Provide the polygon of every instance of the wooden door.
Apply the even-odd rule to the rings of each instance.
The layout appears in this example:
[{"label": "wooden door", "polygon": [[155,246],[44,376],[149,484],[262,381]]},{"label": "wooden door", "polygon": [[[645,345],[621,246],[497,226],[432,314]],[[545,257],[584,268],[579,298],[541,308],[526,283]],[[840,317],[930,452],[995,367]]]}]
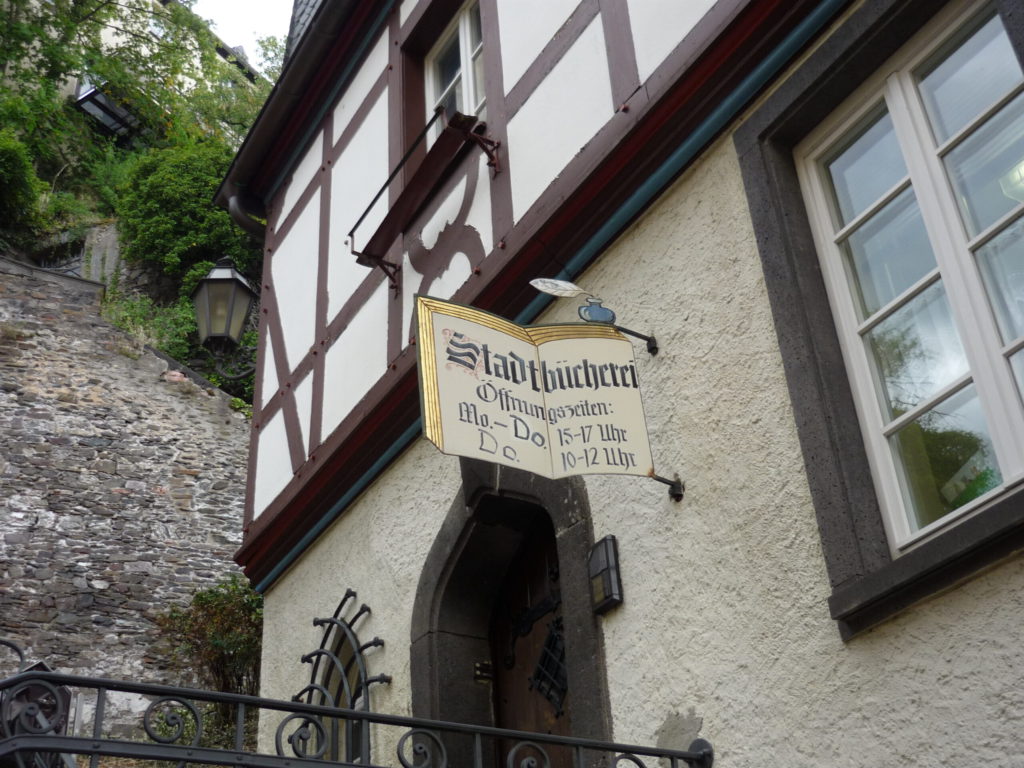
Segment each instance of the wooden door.
[{"label": "wooden door", "polygon": [[[549,519],[542,514],[528,533],[519,552],[509,566],[506,577],[497,597],[491,623],[491,633],[495,725],[502,728],[560,735],[571,735],[569,690],[565,661],[564,634],[556,543]],[[567,750],[548,749],[552,768],[569,768],[572,762]],[[507,753],[515,744],[501,744],[498,765],[504,767]],[[520,754],[514,762],[518,765],[528,755]]]}]

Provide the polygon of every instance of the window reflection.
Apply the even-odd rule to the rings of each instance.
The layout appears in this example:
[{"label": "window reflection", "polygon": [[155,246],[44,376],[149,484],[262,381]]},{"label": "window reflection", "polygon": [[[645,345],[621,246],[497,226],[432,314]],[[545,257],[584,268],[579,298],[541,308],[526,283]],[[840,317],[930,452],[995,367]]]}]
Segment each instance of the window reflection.
[{"label": "window reflection", "polygon": [[869,126],[846,147],[840,154],[827,164],[842,225],[848,223],[906,176],[906,167],[898,145],[889,114],[885,113]]},{"label": "window reflection", "polygon": [[1021,69],[999,17],[992,17],[975,32],[952,53],[926,68],[921,78],[920,91],[938,143],[943,143],[1011,90],[1021,79]]},{"label": "window reflection", "polygon": [[912,409],[966,373],[968,369],[958,332],[954,325],[942,283],[936,282],[868,333],[866,337],[873,359],[883,398],[883,414],[890,420]]},{"label": "window reflection", "polygon": [[843,248],[852,272],[863,319],[890,302],[935,268],[935,260],[913,191],[909,188],[851,234]]},{"label": "window reflection", "polygon": [[1024,349],[1013,355],[1010,359],[1011,367],[1015,377],[1018,392],[1024,401]]},{"label": "window reflection", "polygon": [[902,429],[891,438],[891,445],[902,471],[903,488],[910,514],[911,529],[917,531],[1000,485],[1002,480],[980,404],[972,385],[955,394]]},{"label": "window reflection", "polygon": [[1018,205],[1018,201],[1008,194],[1003,180],[1024,161],[1024,94],[1020,94],[946,156],[946,165],[969,237],[977,235]]},{"label": "window reflection", "polygon": [[977,260],[987,293],[999,326],[1003,342],[1008,344],[1024,333],[1024,219],[1021,219],[977,251]]}]

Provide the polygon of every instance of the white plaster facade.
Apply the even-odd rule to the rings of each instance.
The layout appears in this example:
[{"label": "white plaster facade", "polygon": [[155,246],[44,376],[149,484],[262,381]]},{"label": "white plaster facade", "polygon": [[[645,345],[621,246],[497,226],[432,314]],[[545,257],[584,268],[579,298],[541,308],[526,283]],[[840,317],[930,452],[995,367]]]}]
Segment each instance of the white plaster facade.
[{"label": "white plaster facade", "polygon": [[[584,479],[594,537],[617,536],[626,602],[598,620],[614,741],[684,749],[698,733],[715,744],[717,766],[789,765],[810,766],[1020,764],[1015,728],[1024,703],[1018,679],[1024,667],[1019,611],[1024,570],[1020,559],[995,557],[968,580],[940,588],[844,641],[829,608],[836,584],[812,473],[828,459],[810,455],[800,432],[806,419],[785,360],[787,344],[769,283],[740,133],[834,35],[856,23],[865,3],[838,9],[827,27],[740,112],[573,280],[615,309],[624,326],[656,334],[661,351],[650,357],[638,341],[637,356],[655,465],[663,476],[677,472],[687,482],[685,499],[675,504],[659,484],[638,478],[594,475]],[[505,80],[493,86],[505,96],[536,80],[504,126],[502,183],[478,155],[438,188],[389,254],[403,265],[399,287],[371,286],[339,243],[334,223],[355,221],[357,180],[385,174],[357,164],[385,158],[387,131],[352,127],[353,142],[333,160],[331,187],[329,322],[359,290],[367,299],[339,324],[325,354],[321,439],[345,428],[374,386],[397,380],[411,330],[414,293],[471,302],[506,242],[526,253],[532,243],[515,241],[515,230],[564,210],[564,179],[583,179],[600,164],[596,147],[621,116],[605,33],[611,18],[570,18],[590,5],[552,4],[538,11],[536,29],[546,43],[534,41],[523,18],[503,22],[513,4],[502,0],[485,6],[496,10],[502,42],[521,41],[503,60]],[[265,587],[264,695],[288,699],[305,681],[296,657],[319,642],[311,617],[327,616],[349,586],[373,609],[359,633],[385,639],[368,658],[373,669],[392,676],[392,684],[372,689],[375,711],[415,715],[411,654],[418,587],[439,530],[460,498],[460,464],[417,437],[344,498],[344,508],[297,557],[280,561]],[[720,33],[725,3],[692,3],[675,26],[658,24],[667,4],[627,2],[639,80],[651,89],[666,76],[657,69],[673,52],[689,63],[696,56],[682,44],[701,22]],[[259,435],[254,520],[285,489],[297,467],[278,428],[279,410]],[[288,229],[271,264],[294,238],[318,237],[316,219],[282,210],[271,226]],[[361,71],[353,85],[366,100],[363,120],[379,119],[388,94]],[[311,304],[307,285],[274,280],[281,307]],[[539,323],[576,321],[576,302],[561,299],[532,319]],[[279,349],[267,343],[263,402],[275,396]],[[483,257],[445,239],[462,224],[477,235]],[[318,206],[313,177],[297,176],[307,188],[278,194]],[[407,0],[396,15],[397,30],[416,23],[421,5]],[[316,392],[304,378],[299,407],[317,413]],[[445,262],[428,277],[423,254],[447,249]],[[300,412],[304,449],[313,458],[319,447]],[[547,37],[575,34],[558,56],[550,55]],[[386,60],[378,41],[367,60],[376,69]],[[380,733],[373,748],[392,755],[394,746]],[[338,105],[333,116],[357,114],[359,106]],[[551,66],[537,68],[544,49]]]},{"label": "white plaster facade", "polygon": [[[697,715],[717,749],[716,766],[757,765],[768,754],[775,763],[796,766],[953,765],[970,751],[984,764],[1014,766],[1018,749],[1011,712],[1022,711],[1023,634],[1018,617],[1024,603],[1024,566],[1016,559],[949,593],[924,603],[845,645],[827,612],[828,582],[753,235],[732,144],[726,136],[596,263],[579,283],[621,308],[622,320],[656,330],[663,349],[655,359],[638,354],[654,455],[660,466],[679,469],[686,481],[686,499],[678,505],[667,499],[661,486],[635,478],[587,477],[596,537],[613,532],[619,539],[626,603],[602,620],[616,742],[665,743],[685,749],[683,734],[671,731],[675,715]],[[266,594],[263,695],[286,698],[297,688],[295,654],[319,642],[309,617],[329,614],[344,588],[358,583],[361,598],[375,608],[362,631],[386,638],[389,645],[369,658],[394,681],[373,691],[376,710],[409,715],[409,622],[422,563],[459,484],[458,462],[418,439]],[[567,300],[542,317],[541,322],[572,321],[574,306]]]},{"label": "white plaster facade", "polygon": [[[387,194],[368,209],[378,187],[389,174],[389,86],[388,35],[381,35],[369,47],[367,57],[331,108],[331,147],[324,147],[324,130],[318,130],[307,142],[287,180],[280,187],[271,214],[271,227],[280,234],[268,258],[282,323],[287,370],[295,370],[302,356],[316,343],[310,332],[315,306],[308,294],[318,268],[315,262],[321,234],[319,208],[325,175],[330,177],[328,244],[328,319],[336,317],[367,275],[367,268],[357,265],[351,250],[361,248],[388,211]],[[612,92],[604,26],[613,22],[595,13],[543,76],[508,123],[502,162],[511,185],[512,216],[519,221],[567,165],[614,116],[619,106]],[[573,3],[539,3],[525,10],[522,3],[499,2],[495,7],[502,45],[503,93],[508,93],[531,67],[541,66],[549,42],[567,36],[563,29],[582,13]],[[478,233],[485,253],[496,247],[489,170],[482,161],[471,200],[464,200],[464,186],[452,191],[446,201],[435,207],[433,219],[413,233],[428,250],[433,248],[439,228],[468,203],[466,223]],[[633,41],[644,78],[690,33],[708,7],[702,1],[668,26],[654,22],[662,10],[639,3],[631,11],[636,22]],[[423,285],[406,253],[402,297],[402,328],[410,328],[412,295],[419,291],[441,298],[452,298],[471,279],[473,266],[466,259],[448,269],[443,277]],[[381,366],[373,366],[356,382],[338,375],[344,370],[333,365],[328,371],[325,390],[346,392],[324,423],[322,437],[328,436],[383,373]],[[260,464],[259,472],[273,474],[274,478],[261,477],[252,500],[254,518],[259,516],[291,479],[295,467],[277,458]],[[335,340],[358,358],[385,349],[386,322],[372,329],[343,329]],[[269,345],[264,356],[262,398],[265,405],[278,389],[276,369],[265,362],[281,352]],[[400,12],[403,25],[415,4],[405,2]],[[366,217],[350,240],[349,232],[366,210]],[[259,446],[272,439],[259,437]]]}]

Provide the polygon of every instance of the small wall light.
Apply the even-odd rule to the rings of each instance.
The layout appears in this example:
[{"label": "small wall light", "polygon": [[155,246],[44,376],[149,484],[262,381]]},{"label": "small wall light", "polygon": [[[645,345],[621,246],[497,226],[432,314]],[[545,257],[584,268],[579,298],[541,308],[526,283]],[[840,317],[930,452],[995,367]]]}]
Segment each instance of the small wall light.
[{"label": "small wall light", "polygon": [[602,614],[623,602],[623,593],[620,574],[616,536],[608,535],[595,544],[589,555],[588,566],[593,611],[597,614]]}]

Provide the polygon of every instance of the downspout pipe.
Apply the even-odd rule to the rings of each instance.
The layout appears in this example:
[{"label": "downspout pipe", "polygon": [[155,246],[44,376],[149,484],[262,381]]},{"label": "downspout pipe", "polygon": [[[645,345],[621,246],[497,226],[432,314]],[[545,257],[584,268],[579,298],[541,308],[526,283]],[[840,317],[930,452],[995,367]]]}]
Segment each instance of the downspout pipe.
[{"label": "downspout pipe", "polygon": [[255,216],[266,217],[261,205],[255,209],[247,207],[240,194],[230,196],[228,203],[228,211],[231,218],[239,227],[262,241],[266,232],[266,225],[258,220]]},{"label": "downspout pipe", "polygon": [[[847,4],[849,0],[823,0],[727,95],[693,131],[613,214],[607,221],[567,262],[557,276],[561,279],[574,279],[613,238],[654,200],[657,196],[741,111],[802,48]],[[279,577],[377,476],[421,432],[422,420],[418,418],[381,456],[254,588],[261,593],[268,589]],[[539,295],[516,316],[515,323],[525,324],[534,320],[554,298],[547,295]]]}]

